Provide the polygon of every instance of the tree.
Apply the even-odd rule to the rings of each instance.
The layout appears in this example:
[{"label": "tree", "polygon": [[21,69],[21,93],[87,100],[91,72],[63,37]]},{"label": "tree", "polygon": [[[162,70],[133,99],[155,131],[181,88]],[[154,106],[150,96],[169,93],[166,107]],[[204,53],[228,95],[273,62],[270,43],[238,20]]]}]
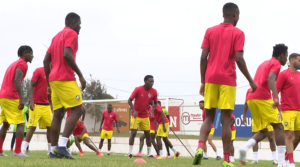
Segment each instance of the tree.
[{"label": "tree", "polygon": [[[82,94],[83,100],[90,100],[109,99],[115,99],[109,93],[108,95],[105,85],[104,85],[101,84],[100,80],[96,80],[96,81],[91,78],[90,81],[90,83],[87,83],[86,87]],[[92,119],[95,119],[94,128],[94,133],[95,131],[95,127],[96,123],[100,122],[102,118],[102,114],[103,112],[106,108],[107,107],[100,104],[91,104],[87,103],[86,105],[85,103],[86,112],[90,114]]]},{"label": "tree", "polygon": [[25,78],[22,83],[22,85],[21,89],[25,104],[27,104],[29,100],[29,90],[30,82],[31,80],[29,78]]}]

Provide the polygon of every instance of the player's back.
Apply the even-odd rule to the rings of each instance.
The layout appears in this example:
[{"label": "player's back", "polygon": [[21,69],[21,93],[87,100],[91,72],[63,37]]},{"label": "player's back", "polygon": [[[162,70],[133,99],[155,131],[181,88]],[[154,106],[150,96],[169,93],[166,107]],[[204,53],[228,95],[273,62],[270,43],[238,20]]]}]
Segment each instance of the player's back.
[{"label": "player's back", "polygon": [[50,46],[47,52],[47,53],[51,54],[51,58],[52,64],[51,71],[49,77],[49,81],[55,81],[60,80],[71,81],[75,80],[74,73],[74,72],[68,64],[64,58],[64,48],[69,47],[72,49],[72,54],[75,61],[76,61],[76,53],[78,49],[78,34],[73,30],[68,27],[66,27],[61,31],[53,38]]},{"label": "player's back", "polygon": [[15,73],[17,68],[21,69],[23,71],[23,75],[21,81],[23,81],[23,80],[26,75],[28,67],[27,63],[22,59],[21,58],[11,64],[7,69],[5,73],[1,87],[0,94],[0,98],[17,99],[19,99],[19,96],[15,87],[14,82]]},{"label": "player's back", "polygon": [[49,103],[48,98],[47,91],[47,87],[48,87],[46,78],[44,70],[44,67],[39,67],[41,68],[38,68],[34,71],[33,76],[31,80],[36,82],[36,83],[33,89],[33,99],[34,103]]},{"label": "player's back", "polygon": [[268,80],[269,74],[271,71],[275,73],[278,76],[281,66],[280,62],[276,59],[275,58],[271,58],[270,60],[265,61],[258,67],[254,78],[254,82],[257,84],[257,88],[255,92],[251,93],[249,93],[248,97],[247,95],[248,99],[256,99],[265,100],[272,99],[270,89],[268,84]]},{"label": "player's back", "polygon": [[209,55],[207,63],[207,68],[205,78],[205,83],[211,83],[227,85],[236,86],[236,77],[235,56],[235,52],[239,51],[243,51],[244,41],[244,33],[240,30],[231,24],[225,23],[220,23],[222,24],[207,29],[201,48],[209,48]]}]

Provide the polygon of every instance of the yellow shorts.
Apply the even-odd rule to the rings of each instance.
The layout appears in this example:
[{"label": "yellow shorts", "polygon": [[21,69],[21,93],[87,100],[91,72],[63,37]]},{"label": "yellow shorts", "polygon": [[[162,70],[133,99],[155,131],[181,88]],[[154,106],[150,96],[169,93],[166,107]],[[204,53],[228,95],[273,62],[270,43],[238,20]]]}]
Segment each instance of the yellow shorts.
[{"label": "yellow shorts", "polygon": [[231,140],[235,140],[236,136],[236,130],[232,131],[231,132]]},{"label": "yellow shorts", "polygon": [[211,128],[211,130],[209,134],[210,135],[214,135],[215,128]]},{"label": "yellow shorts", "polygon": [[148,117],[146,118],[142,118],[136,117],[136,120],[132,115],[131,118],[131,124],[130,129],[135,129],[139,128],[139,130],[149,130],[150,132],[150,122]]},{"label": "yellow shorts", "polygon": [[85,132],[81,138],[80,136],[80,141],[83,141],[84,137],[85,138],[90,136],[86,133]]},{"label": "yellow shorts", "polygon": [[3,122],[7,122],[10,124],[20,124],[25,122],[23,115],[23,110],[19,110],[18,108],[19,104],[19,100],[18,99],[14,99],[0,98],[1,113],[0,114],[0,126]]},{"label": "yellow shorts", "polygon": [[150,133],[155,134],[155,130],[150,130]]},{"label": "yellow shorts", "polygon": [[273,102],[273,100],[263,100],[251,99],[247,101],[247,105],[248,105],[252,115],[252,118],[253,122],[252,127],[254,124],[254,131],[252,130],[253,132],[257,132],[264,129],[268,128],[268,126],[272,123],[276,123],[274,124],[281,123],[281,117],[279,112],[277,108],[274,109],[272,106]]},{"label": "yellow shorts", "polygon": [[168,137],[169,129],[169,123],[165,123],[166,132],[164,132],[163,127],[163,125],[161,124],[159,124],[157,134],[157,136],[164,137]]},{"label": "yellow shorts", "polygon": [[[260,125],[261,124],[258,120],[257,122],[259,125],[256,125],[253,120],[252,118],[252,132],[255,133],[259,132],[260,130],[259,131]],[[273,127],[270,125],[267,126],[268,132],[272,132],[273,131]]]},{"label": "yellow shorts", "polygon": [[109,131],[102,129],[100,137],[102,139],[111,139],[113,135],[113,131]]},{"label": "yellow shorts", "polygon": [[52,81],[51,80],[50,85],[52,92],[52,98],[53,110],[55,110],[59,109],[63,107],[66,109],[68,108],[72,108],[78,106],[82,104],[82,95],[79,87],[76,81]]},{"label": "yellow shorts", "polygon": [[221,85],[219,84],[205,83],[205,91],[204,95],[205,105],[205,109],[217,108],[218,107],[220,109],[229,109],[234,110],[235,103],[236,97],[236,88],[235,86]]},{"label": "yellow shorts", "polygon": [[294,110],[290,111],[285,111],[280,113],[282,113],[283,121],[284,130],[295,131],[299,131],[300,129],[300,111]]},{"label": "yellow shorts", "polygon": [[35,108],[33,112],[30,108],[29,111],[29,116],[28,127],[36,127],[37,125],[38,122],[39,124],[39,128],[42,129],[46,129],[46,128],[51,126],[52,118],[52,113],[51,109],[49,105],[39,105],[35,104]]}]

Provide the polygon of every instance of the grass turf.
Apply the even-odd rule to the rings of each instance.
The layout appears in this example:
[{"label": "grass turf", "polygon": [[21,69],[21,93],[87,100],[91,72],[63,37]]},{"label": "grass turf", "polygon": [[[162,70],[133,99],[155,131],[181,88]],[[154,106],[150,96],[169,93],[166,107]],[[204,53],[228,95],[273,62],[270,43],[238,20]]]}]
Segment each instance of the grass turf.
[{"label": "grass turf", "polygon": [[[193,160],[192,158],[186,158],[180,157],[176,160],[172,159],[159,160],[153,159],[147,159],[147,157],[141,157],[148,163],[144,164],[137,164],[133,162],[136,158],[130,159],[123,155],[116,155],[112,154],[108,157],[105,153],[103,157],[96,156],[95,153],[90,152],[86,152],[84,157],[78,154],[74,156],[77,160],[61,159],[48,159],[45,151],[33,151],[27,154],[30,157],[16,157],[12,156],[12,152],[4,151],[8,156],[6,157],[0,157],[0,167],[4,166],[25,167],[29,166],[32,167],[41,167],[39,166],[48,167],[58,166],[65,167],[73,167],[78,166],[83,167],[87,166],[91,167],[96,166],[118,167],[123,166],[129,167],[130,166],[136,166],[151,167],[155,166],[159,167],[184,166],[192,166],[191,164]],[[202,161],[202,166],[215,167],[222,167],[222,160],[218,161],[213,158],[209,158],[209,160]],[[258,164],[254,165],[250,164],[246,166],[261,167],[268,167],[272,166],[276,167],[276,165],[272,165],[272,161],[264,161],[260,160]],[[238,163],[238,159],[235,163],[236,167],[243,166]],[[296,167],[300,165],[300,163],[296,163]]]}]

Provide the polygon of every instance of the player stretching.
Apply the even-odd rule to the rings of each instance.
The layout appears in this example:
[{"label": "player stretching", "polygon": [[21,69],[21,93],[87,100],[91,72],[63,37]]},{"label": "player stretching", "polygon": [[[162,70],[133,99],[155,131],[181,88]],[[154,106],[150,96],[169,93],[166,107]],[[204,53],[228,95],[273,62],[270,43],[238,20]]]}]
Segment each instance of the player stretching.
[{"label": "player stretching", "polygon": [[93,146],[90,142],[91,142],[91,139],[90,139],[86,128],[83,122],[84,121],[78,120],[78,121],[73,131],[73,134],[75,139],[75,143],[80,152],[80,155],[83,156],[85,155],[81,148],[80,143],[82,140],[86,146],[87,146],[92,150],[96,152],[98,156],[103,156],[97,149],[97,148]]},{"label": "player stretching", "polygon": [[[134,141],[137,131],[137,127],[139,127],[139,130],[143,130],[146,138],[147,150],[148,159],[149,158],[154,158],[151,152],[151,147],[150,130],[149,115],[152,115],[153,110],[156,108],[157,104],[157,93],[156,89],[152,88],[154,83],[154,81],[153,76],[149,75],[148,75],[144,77],[144,85],[142,86],[136,87],[135,89],[128,100],[128,103],[130,107],[133,111],[131,114],[131,135],[129,139],[129,153],[128,157],[132,159],[132,153]],[[154,105],[151,111],[149,113],[148,110],[149,104],[152,99],[154,101]],[[135,100],[134,105],[132,103],[133,100]]]},{"label": "player stretching", "polygon": [[[67,150],[66,146],[68,139],[76,125],[82,113],[81,107],[82,101],[82,97],[80,89],[78,86],[74,76],[74,71],[78,75],[82,90],[86,87],[86,82],[82,74],[75,61],[76,59],[76,53],[78,49],[78,36],[81,26],[80,28],[81,23],[80,16],[75,13],[69,13],[65,19],[65,28],[61,31],[53,38],[50,46],[45,56],[44,61],[44,68],[48,85],[48,89],[50,94],[50,86],[52,92],[51,96],[52,100],[53,110],[53,119],[51,125],[51,151],[50,158],[61,158],[62,155],[63,157],[74,159]],[[64,116],[65,109],[70,108],[73,109],[67,121],[61,137],[59,138],[60,129],[62,120]],[[52,68],[50,68],[50,64],[52,61]]]},{"label": "player stretching", "polygon": [[113,108],[111,104],[108,104],[107,109],[108,110],[103,111],[102,118],[100,125],[100,129],[99,129],[101,134],[100,136],[101,140],[99,144],[99,151],[100,153],[103,145],[104,139],[108,139],[108,146],[107,155],[110,155],[111,143],[111,139],[113,135],[113,122],[115,121],[117,129],[117,133],[120,133],[118,123],[117,114],[111,109]]},{"label": "player stretching", "polygon": [[[214,131],[215,129],[213,123],[211,126],[211,130],[209,134],[207,139],[209,144],[210,144],[213,150],[215,151],[216,155],[216,159],[219,160],[222,158],[219,155],[216,147],[212,140],[213,139]],[[205,117],[204,101],[202,99],[199,103],[199,106],[202,111],[202,117],[204,123]],[[206,141],[203,149],[204,153],[204,157],[203,158],[204,160],[208,160],[207,152],[207,148]]]},{"label": "player stretching", "polygon": [[[162,108],[162,110],[165,114],[169,121],[170,121],[168,110],[164,108]],[[169,147],[170,148],[165,142],[165,146],[167,151],[168,158],[171,158],[170,153]],[[160,101],[158,101],[158,103],[161,107],[162,106]]]},{"label": "player stretching", "polygon": [[255,92],[256,86],[251,77],[246,66],[243,56],[243,50],[245,37],[242,31],[235,27],[239,19],[239,9],[237,5],[233,3],[226,3],[223,7],[223,12],[224,22],[219,25],[209,28],[207,30],[201,47],[202,51],[200,63],[201,81],[200,93],[205,99],[206,118],[200,130],[199,144],[193,164],[201,164],[201,160],[203,156],[203,149],[211,128],[211,126],[214,120],[217,107],[221,109],[221,122],[223,126],[222,129],[222,137],[224,154],[223,165],[226,166],[233,166],[230,162],[229,158],[230,154],[231,132],[230,125],[232,109],[234,110],[236,95],[236,73],[235,62],[248,81]]},{"label": "player stretching", "polygon": [[289,56],[289,60],[290,64],[289,68],[281,72],[278,77],[276,84],[278,93],[281,93],[281,109],[282,115],[285,134],[286,148],[286,159],[289,163],[288,167],[294,167],[295,165],[293,155],[293,151],[296,147],[293,143],[293,137],[298,138],[300,137],[299,133],[300,129],[300,87],[299,85],[300,81],[300,72],[296,71],[300,69],[300,55],[295,53],[294,53]]},{"label": "player stretching", "polygon": [[49,103],[50,95],[48,99],[47,90],[47,82],[45,76],[44,68],[40,67],[35,70],[33,74],[29,88],[30,109],[29,114],[28,131],[25,140],[22,144],[22,151],[25,151],[28,146],[33,135],[36,129],[37,123],[39,123],[39,128],[42,129],[47,129],[47,133],[46,135],[48,143],[48,152],[49,154],[51,150],[50,129],[52,118],[52,112]]},{"label": "player stretching", "polygon": [[0,156],[7,156],[3,152],[3,145],[6,135],[8,128],[11,124],[17,124],[16,137],[16,143],[14,152],[13,156],[28,156],[21,152],[21,145],[23,140],[24,134],[24,118],[23,116],[24,100],[22,96],[22,90],[21,86],[23,80],[26,75],[28,67],[27,62],[31,62],[33,58],[33,51],[31,47],[25,45],[18,48],[18,55],[19,59],[10,65],[7,69],[5,73],[1,87],[0,94],[0,104],[1,108],[0,119],[0,126],[3,122],[0,132]]},{"label": "player stretching", "polygon": [[163,138],[164,143],[165,143],[173,150],[174,154],[174,159],[176,159],[179,157],[180,153],[181,152],[177,151],[169,140],[168,138],[169,126],[169,121],[166,116],[162,110],[162,109],[158,103],[153,113],[153,115],[155,119],[158,123],[159,124],[157,134],[157,145],[160,152],[159,151],[160,156],[156,159],[166,159],[166,157],[163,151],[162,147],[162,143],[161,138]]},{"label": "player stretching", "polygon": [[[270,147],[273,159],[273,164],[278,164],[278,162],[276,156],[276,145],[274,140],[273,127],[270,125],[268,125],[267,128],[268,130],[267,137],[270,144]],[[250,163],[254,164],[258,164],[258,143],[256,143],[253,147],[253,161]],[[250,89],[248,89],[246,96],[246,101],[244,105],[243,120],[243,121],[245,125],[247,124],[246,115],[248,108],[247,101],[247,97],[250,91]],[[259,126],[257,125],[255,125],[255,123],[252,118],[252,136],[259,132]]]},{"label": "player stretching", "polygon": [[[275,138],[276,144],[278,148],[278,167],[285,166],[284,155],[286,146],[285,145],[285,138],[281,137],[284,136],[284,131],[283,126],[281,122],[281,115],[277,108],[276,108],[279,104],[278,95],[276,87],[276,80],[281,68],[281,65],[285,65],[287,60],[287,54],[288,47],[283,44],[278,44],[273,47],[273,53],[271,59],[263,62],[258,68],[255,75],[254,80],[258,85],[256,92],[252,93],[250,92],[248,96],[247,105],[249,106],[253,119],[254,125],[258,127],[259,132],[254,135],[244,146],[240,148],[240,160],[241,164],[246,165],[246,155],[247,151],[257,143],[264,139],[267,135],[267,126],[272,125],[275,131]],[[271,91],[274,97],[274,101],[272,100]]]}]

